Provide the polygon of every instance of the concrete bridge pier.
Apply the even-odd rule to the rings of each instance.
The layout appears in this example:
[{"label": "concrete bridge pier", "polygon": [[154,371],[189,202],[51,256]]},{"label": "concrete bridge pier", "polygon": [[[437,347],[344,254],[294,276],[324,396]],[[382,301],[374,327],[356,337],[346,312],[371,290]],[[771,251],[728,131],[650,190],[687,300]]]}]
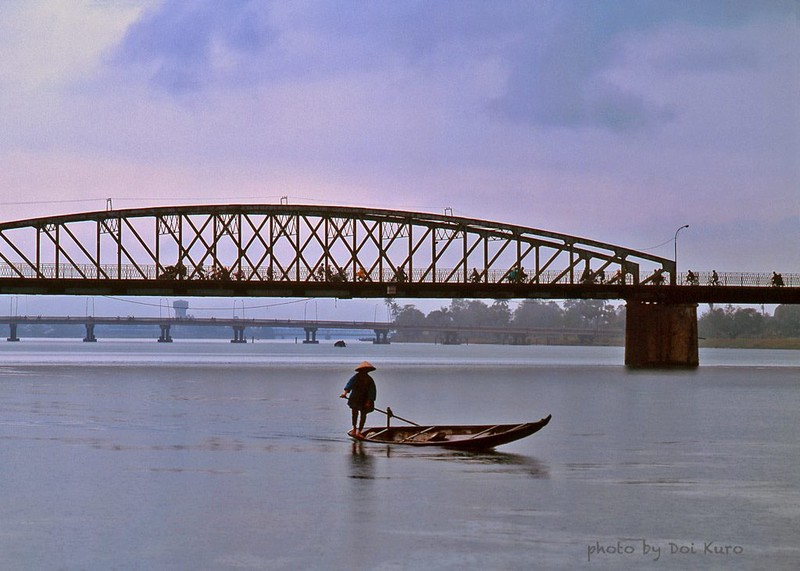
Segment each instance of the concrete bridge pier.
[{"label": "concrete bridge pier", "polygon": [[390,344],[388,337],[389,331],[384,329],[373,329],[376,336],[374,340],[373,339],[373,344]]},{"label": "concrete bridge pier", "polygon": [[10,332],[7,341],[12,342],[17,342],[21,340],[17,337],[17,324],[15,323],[11,323],[10,322],[9,327]]},{"label": "concrete bridge pier", "polygon": [[166,342],[169,343],[174,342],[170,334],[170,324],[160,324],[160,328],[161,332],[157,342],[162,343]]},{"label": "concrete bridge pier", "polygon": [[628,301],[627,308],[625,346],[625,365],[632,368],[693,368],[699,366],[697,320],[697,304],[646,303],[635,301]]},{"label": "concrete bridge pier", "polygon": [[458,332],[454,331],[444,331],[443,334],[441,343],[444,345],[461,345],[461,339]]},{"label": "concrete bridge pier", "polygon": [[316,338],[317,327],[304,327],[305,335],[305,340],[302,342],[305,344],[318,344],[318,340]]},{"label": "concrete bridge pier", "polygon": [[245,336],[245,326],[233,326],[233,339],[229,342],[234,343],[247,343]]},{"label": "concrete bridge pier", "polygon": [[83,342],[97,342],[97,338],[95,336],[94,332],[94,328],[95,324],[91,322],[86,322],[85,325],[86,331],[86,335],[83,339]]},{"label": "concrete bridge pier", "polygon": [[526,333],[512,333],[505,336],[505,342],[510,345],[524,345],[528,344],[527,337]]}]

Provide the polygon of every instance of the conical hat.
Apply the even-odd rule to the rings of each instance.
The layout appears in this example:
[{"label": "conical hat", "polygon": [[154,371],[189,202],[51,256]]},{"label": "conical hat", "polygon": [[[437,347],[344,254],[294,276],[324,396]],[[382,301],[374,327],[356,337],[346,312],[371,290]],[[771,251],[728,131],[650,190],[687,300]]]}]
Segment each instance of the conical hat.
[{"label": "conical hat", "polygon": [[355,371],[361,371],[368,372],[376,370],[376,369],[373,365],[366,361],[365,361],[355,368]]}]

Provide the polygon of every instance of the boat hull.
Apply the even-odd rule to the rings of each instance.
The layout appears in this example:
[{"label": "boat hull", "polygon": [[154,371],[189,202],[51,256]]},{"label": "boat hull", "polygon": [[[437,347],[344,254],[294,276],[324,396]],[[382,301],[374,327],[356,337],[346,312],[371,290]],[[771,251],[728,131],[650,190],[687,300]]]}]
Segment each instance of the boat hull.
[{"label": "boat hull", "polygon": [[354,435],[351,430],[348,435],[358,441],[423,447],[434,446],[456,449],[475,450],[490,449],[530,436],[545,427],[551,419],[551,414],[539,421],[517,424],[489,425],[445,425],[382,427],[372,427],[364,429],[360,435]]}]

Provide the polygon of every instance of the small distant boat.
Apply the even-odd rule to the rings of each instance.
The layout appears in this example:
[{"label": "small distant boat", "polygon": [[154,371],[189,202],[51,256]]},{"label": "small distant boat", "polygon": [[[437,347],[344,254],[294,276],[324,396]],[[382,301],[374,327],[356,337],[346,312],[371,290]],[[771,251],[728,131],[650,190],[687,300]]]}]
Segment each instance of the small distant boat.
[{"label": "small distant boat", "polygon": [[379,427],[366,428],[360,435],[355,435],[352,430],[347,433],[357,441],[416,446],[439,446],[453,449],[474,450],[489,449],[521,439],[531,435],[545,427],[551,419],[551,414],[537,421],[519,424],[475,425],[443,425],[421,426]]},{"label": "small distant boat", "polygon": [[344,340],[339,340],[334,343],[334,347],[341,348],[347,347],[346,346],[346,344]]}]

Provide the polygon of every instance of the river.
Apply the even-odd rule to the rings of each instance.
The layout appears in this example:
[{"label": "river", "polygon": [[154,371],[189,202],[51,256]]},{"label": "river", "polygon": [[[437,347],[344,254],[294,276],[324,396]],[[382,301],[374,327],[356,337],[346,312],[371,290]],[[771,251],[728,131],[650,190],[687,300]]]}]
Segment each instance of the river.
[{"label": "river", "polygon": [[[327,570],[720,569],[800,569],[800,351],[702,349],[697,370],[633,371],[624,368],[621,348],[348,343],[346,348],[275,342],[232,344],[221,341],[81,341],[24,339],[18,343],[0,343],[0,568],[19,570]],[[339,394],[354,366],[366,359],[377,365],[378,406],[420,423],[506,423],[554,417],[542,432],[489,453],[471,453],[354,443],[346,435],[350,414]],[[386,421],[378,412],[369,416],[373,425]]]}]

